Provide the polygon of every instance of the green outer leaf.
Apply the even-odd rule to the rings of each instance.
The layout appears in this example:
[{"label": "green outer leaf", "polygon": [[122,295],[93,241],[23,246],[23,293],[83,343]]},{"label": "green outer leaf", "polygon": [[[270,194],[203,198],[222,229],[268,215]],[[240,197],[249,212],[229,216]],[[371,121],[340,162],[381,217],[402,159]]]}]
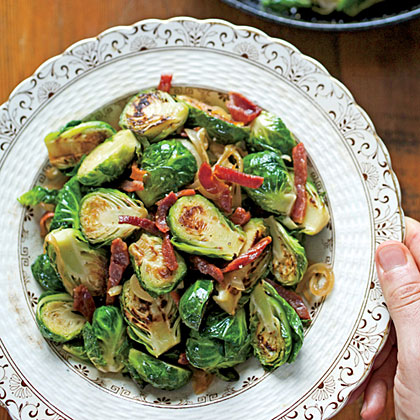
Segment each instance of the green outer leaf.
[{"label": "green outer leaf", "polygon": [[66,343],[62,346],[63,350],[72,355],[72,356],[85,363],[91,363],[86,353],[86,351],[83,344],[75,343]]},{"label": "green outer leaf", "polygon": [[23,194],[17,199],[19,203],[25,206],[35,206],[41,203],[52,204],[56,204],[59,190],[45,188],[41,186],[37,185],[35,187]]},{"label": "green outer leaf", "polygon": [[244,172],[248,174],[260,176],[264,177],[264,181],[261,187],[257,189],[245,188],[244,189],[249,197],[264,210],[277,214],[289,214],[293,206],[296,196],[293,183],[281,156],[277,153],[269,151],[264,151],[256,153],[248,154],[244,159]]},{"label": "green outer leaf", "polygon": [[82,333],[84,342],[84,346],[86,354],[91,363],[96,367],[101,367],[106,366],[106,362],[104,358],[100,347],[91,324],[87,322],[84,327]]},{"label": "green outer leaf", "polygon": [[187,124],[196,127],[205,127],[210,138],[215,137],[219,143],[226,144],[233,144],[245,140],[249,137],[250,130],[248,126],[241,126],[233,124],[208,114],[189,103],[185,102],[188,106],[189,110]]},{"label": "green outer leaf", "polygon": [[64,290],[64,287],[62,281],[51,262],[47,254],[40,254],[31,266],[31,270],[34,278],[44,289],[51,291],[60,291]]},{"label": "green outer leaf", "polygon": [[234,382],[239,381],[240,377],[237,371],[232,367],[228,368],[226,368],[216,369],[211,372],[216,375],[218,378],[228,382]]},{"label": "green outer leaf", "polygon": [[123,130],[118,132],[113,136],[95,148],[83,161],[77,173],[78,179],[81,184],[89,186],[99,186],[106,182],[109,182],[119,177],[124,171],[126,167],[133,159],[137,148],[139,144],[132,132],[128,130]]},{"label": "green outer leaf", "polygon": [[251,134],[247,142],[248,145],[251,149],[259,151],[264,150],[268,150],[283,154],[292,155],[292,149],[297,143],[293,136],[281,119],[277,116],[266,111],[262,111],[260,115],[251,123]]},{"label": "green outer leaf", "polygon": [[136,192],[146,206],[150,207],[167,193],[171,191],[177,192],[180,187],[192,182],[197,171],[197,164],[195,159],[191,152],[178,140],[166,140],[151,145],[145,149],[141,162],[141,169],[148,171],[144,179],[144,190]]},{"label": "green outer leaf", "polygon": [[192,374],[192,371],[170,364],[134,349],[130,349],[128,359],[129,364],[137,373],[142,380],[149,383],[158,389],[172,390],[180,388],[188,382]]},{"label": "green outer leaf", "polygon": [[50,227],[50,231],[63,227],[79,229],[80,225],[79,214],[79,209],[81,197],[80,186],[76,176],[67,181],[67,182],[59,192],[57,198],[57,203],[52,221]]},{"label": "green outer leaf", "polygon": [[347,14],[352,17],[356,16],[358,14],[365,9],[384,0],[340,0],[337,6],[337,11],[341,11]]},{"label": "green outer leaf", "polygon": [[263,7],[267,7],[275,11],[280,12],[284,12],[293,7],[299,8],[300,7],[312,7],[312,1],[310,0],[261,0],[261,3]]},{"label": "green outer leaf", "polygon": [[49,304],[56,302],[62,302],[63,306],[63,309],[71,310],[73,305],[73,298],[66,293],[57,293],[52,291],[43,293],[39,298],[36,313],[36,320],[40,331],[43,336],[48,339],[58,343],[61,343],[69,341],[79,336],[82,331],[85,320],[83,316],[72,313],[72,317],[80,322],[80,324],[74,326],[73,331],[63,331],[61,335],[52,330],[52,326],[48,324],[47,319],[45,316],[45,312],[48,308]]},{"label": "green outer leaf", "polygon": [[196,280],[183,294],[179,303],[179,310],[182,321],[190,328],[198,331],[201,322],[204,315],[204,311],[214,287],[212,280]]}]

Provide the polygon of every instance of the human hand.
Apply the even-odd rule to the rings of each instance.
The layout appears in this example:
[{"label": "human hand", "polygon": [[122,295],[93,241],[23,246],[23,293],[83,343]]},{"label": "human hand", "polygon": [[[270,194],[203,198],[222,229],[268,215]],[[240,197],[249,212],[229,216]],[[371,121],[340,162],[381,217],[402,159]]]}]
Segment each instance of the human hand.
[{"label": "human hand", "polygon": [[387,390],[394,386],[394,394],[395,414],[397,420],[420,420],[420,271],[420,223],[410,218],[406,218],[406,234],[405,245],[394,241],[385,242],[378,247],[376,254],[376,262],[378,275],[391,317],[394,323],[395,329],[391,327],[389,339],[375,361],[372,373],[361,387],[349,399],[353,402],[361,393],[365,393],[361,415],[364,420],[377,420],[385,409]]}]

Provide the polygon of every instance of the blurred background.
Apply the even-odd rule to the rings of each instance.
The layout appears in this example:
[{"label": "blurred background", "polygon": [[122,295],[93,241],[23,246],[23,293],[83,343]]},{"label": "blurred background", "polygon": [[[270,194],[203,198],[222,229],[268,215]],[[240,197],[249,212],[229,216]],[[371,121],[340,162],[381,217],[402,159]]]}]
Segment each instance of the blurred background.
[{"label": "blurred background", "polygon": [[[344,83],[372,119],[379,135],[384,141],[391,155],[393,166],[401,185],[403,197],[403,207],[407,215],[420,219],[420,191],[418,179],[418,160],[420,156],[420,51],[420,20],[416,19],[385,27],[354,32],[321,32],[281,25],[247,14],[218,0],[39,0],[0,0],[0,103],[5,102],[16,85],[29,76],[47,59],[62,52],[73,43],[85,38],[95,36],[107,28],[118,25],[128,25],[146,18],[167,18],[175,16],[192,16],[198,18],[221,18],[236,24],[256,27],[274,37],[281,38],[293,44],[304,53],[320,61],[332,75]],[[340,412],[334,419],[341,420],[360,419],[361,400]],[[381,420],[389,420],[394,418],[391,392],[387,409]],[[9,419],[6,411],[0,407],[0,420]]]}]

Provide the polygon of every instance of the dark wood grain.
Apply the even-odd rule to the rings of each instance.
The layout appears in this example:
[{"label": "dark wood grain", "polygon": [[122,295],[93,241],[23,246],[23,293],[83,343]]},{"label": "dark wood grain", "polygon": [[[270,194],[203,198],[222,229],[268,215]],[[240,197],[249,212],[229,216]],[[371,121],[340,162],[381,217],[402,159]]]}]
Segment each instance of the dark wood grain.
[{"label": "dark wood grain", "polygon": [[[56,0],[1,0],[0,5],[0,103],[6,101],[10,93],[19,82],[32,74],[39,65],[49,58],[60,53],[74,42],[93,36],[110,27],[117,25],[127,25],[146,18],[166,18],[179,15],[193,16],[199,18],[222,18],[237,24],[254,26],[273,36],[282,38],[292,43],[304,53],[317,59],[336,77],[350,89],[359,104],[366,110],[391,153],[393,165],[402,186],[404,208],[407,215],[420,219],[420,191],[417,178],[420,149],[420,134],[418,122],[420,118],[420,30],[419,20],[392,27],[356,33],[322,33],[277,26],[233,9],[217,0]],[[346,408],[336,416],[336,420],[348,420],[359,419],[361,400]],[[381,420],[393,420],[392,394],[390,391],[387,409]],[[9,418],[4,410],[0,408],[0,420],[5,420]]]}]

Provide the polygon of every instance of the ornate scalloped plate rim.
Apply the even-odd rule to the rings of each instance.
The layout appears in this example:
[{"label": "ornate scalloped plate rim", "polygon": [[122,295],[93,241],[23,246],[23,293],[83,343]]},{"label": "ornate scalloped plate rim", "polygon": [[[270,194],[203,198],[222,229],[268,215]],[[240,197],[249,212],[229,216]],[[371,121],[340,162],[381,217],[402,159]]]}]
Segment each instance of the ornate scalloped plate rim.
[{"label": "ornate scalloped plate rim", "polygon": [[[263,37],[272,42],[284,45],[296,54],[303,58],[302,59],[310,62],[323,73],[328,76],[333,84],[339,86],[348,97],[350,101],[354,103],[353,97],[346,87],[342,83],[331,77],[325,68],[315,60],[302,54],[292,45],[287,42],[270,37],[261,31],[247,26],[239,26],[233,25],[225,21],[216,19],[198,20],[186,17],[180,17],[167,20],[162,20],[150,19],[139,22],[135,24],[162,23],[174,21],[188,21],[202,23],[216,23],[227,26],[236,31],[246,31]],[[9,102],[20,91],[25,84],[31,81],[34,76],[66,54],[78,46],[97,40],[108,34],[132,28],[135,25],[119,26],[108,29],[96,37],[82,40],[72,45],[61,54],[51,58],[38,67],[34,74],[20,83],[12,92],[9,98]],[[360,111],[372,130],[378,144],[384,154],[395,189],[398,201],[398,211],[401,224],[402,238],[404,234],[404,225],[403,212],[401,206],[401,194],[397,178],[392,170],[389,155],[382,141],[376,134],[373,123],[362,108],[356,105],[357,109]],[[15,141],[19,136],[20,132],[32,117],[32,115],[26,119],[17,127],[17,135],[13,136],[11,142]],[[363,376],[358,383],[361,383],[367,375],[371,367],[371,364],[365,371]],[[7,146],[0,161],[6,160],[8,153]],[[378,351],[384,345],[386,334],[378,347]],[[41,109],[47,102],[46,100],[38,105],[37,110]],[[1,106],[2,109],[7,108],[8,101]],[[339,409],[343,407],[345,399],[343,401]],[[65,89],[65,84],[58,90]],[[291,406],[286,410],[291,410]],[[91,71],[87,70],[84,73]]]}]

